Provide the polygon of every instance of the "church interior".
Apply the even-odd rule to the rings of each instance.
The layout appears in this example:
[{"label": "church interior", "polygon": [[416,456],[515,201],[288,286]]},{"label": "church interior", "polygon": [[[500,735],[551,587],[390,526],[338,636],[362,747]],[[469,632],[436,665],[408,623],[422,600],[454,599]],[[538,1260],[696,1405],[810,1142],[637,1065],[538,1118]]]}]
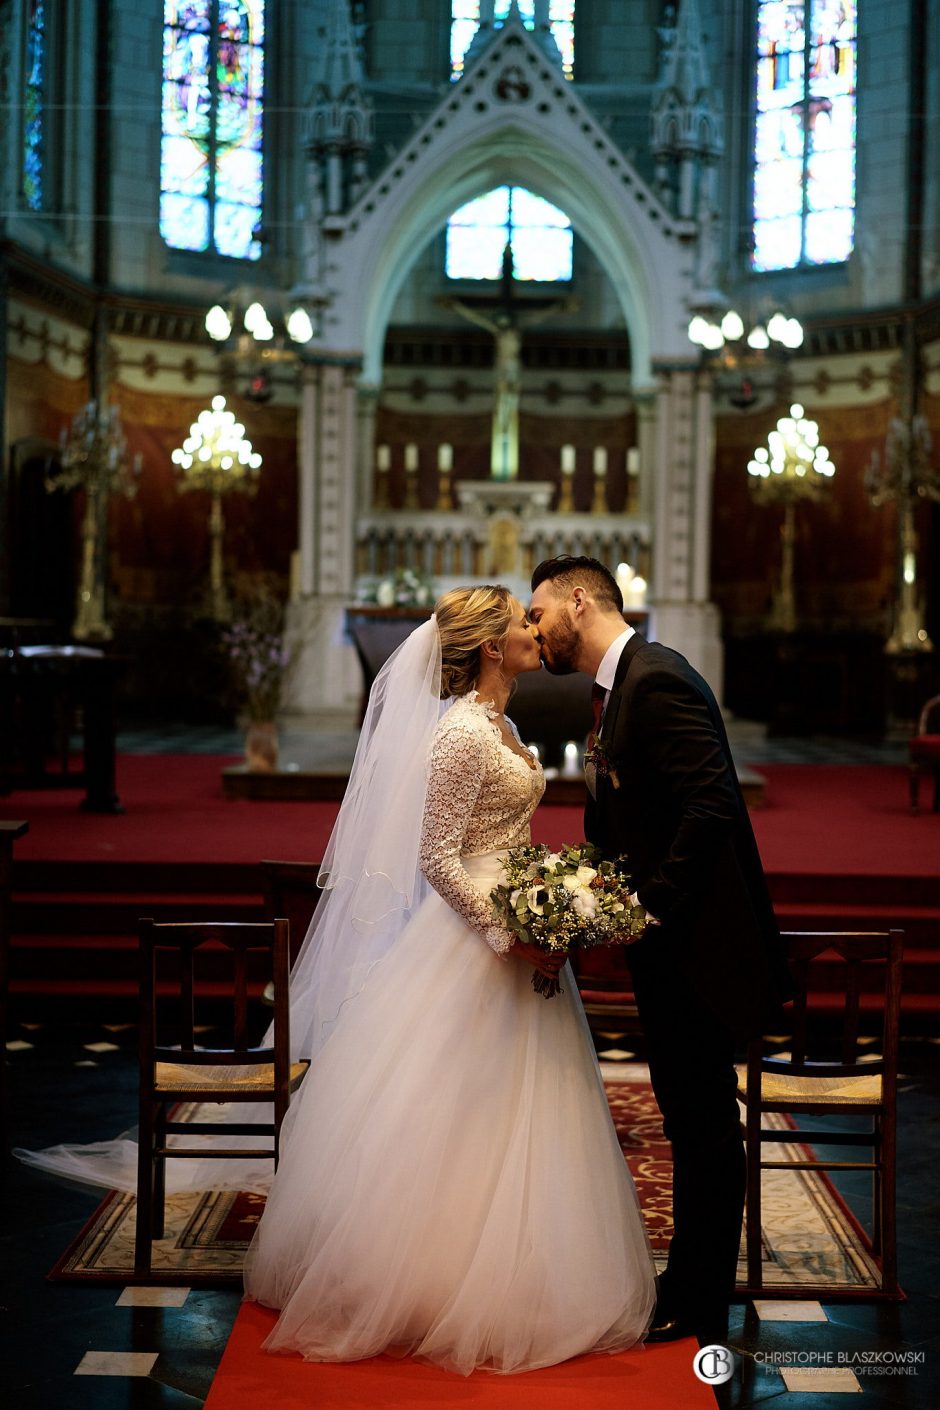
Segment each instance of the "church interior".
[{"label": "church interior", "polygon": [[[940,1144],[940,8],[923,0],[470,0],[0,0],[4,63],[0,227],[0,1026],[3,1042],[3,1374],[15,1410],[333,1405],[614,1407],[830,1408],[851,1392],[877,1410],[940,1400],[936,1307],[940,1220],[929,1190]],[[262,1354],[260,1309],[241,1303],[240,1267],[259,1214],[257,1195],[176,1205],[144,1275],[134,1245],[134,1191],[96,1189],[31,1168],[11,1152],[108,1138],[138,1122],[139,922],[264,922],[287,914],[295,956],[316,902],[316,878],[352,765],[370,685],[386,659],[452,586],[500,581],[526,606],[535,564],[560,553],[596,557],[617,577],[628,625],[688,657],[719,699],[782,932],[825,935],[804,982],[824,1040],[880,1076],[869,1145],[847,1143],[860,1112],[765,1113],[765,1130],[814,1132],[763,1176],[763,1205],[740,1260],[729,1380],[692,1375],[694,1342],[634,1354],[621,1378],[575,1362],[516,1377],[453,1377],[403,1360],[328,1367]],[[591,951],[576,972],[619,1138],[638,1185],[654,1256],[670,1229],[669,1148],[657,1123],[628,971]],[[581,840],[590,680],[539,673],[521,680],[510,714],[547,771],[535,841]],[[882,962],[858,977],[838,936],[880,936]],[[266,979],[250,969],[246,1001],[256,1029],[272,1015]],[[208,1035],[230,984],[219,964],[203,983]]]}]

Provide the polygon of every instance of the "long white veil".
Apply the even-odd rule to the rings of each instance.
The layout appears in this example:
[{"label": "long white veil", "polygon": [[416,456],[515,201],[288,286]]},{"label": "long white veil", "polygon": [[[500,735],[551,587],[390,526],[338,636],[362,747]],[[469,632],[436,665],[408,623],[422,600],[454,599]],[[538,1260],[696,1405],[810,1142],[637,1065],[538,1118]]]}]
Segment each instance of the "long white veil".
[{"label": "long white veil", "polygon": [[[428,889],[419,869],[418,856],[427,787],[427,757],[437,724],[450,703],[440,701],[441,649],[436,617],[414,630],[381,669],[373,685],[345,796],[322,862],[318,883],[324,890],[291,974],[290,1014],[292,1058],[314,1057],[329,1037],[344,1007],[355,1000],[371,971],[386,957]],[[88,1184],[134,1192],[137,1181],[137,1133],[130,1131],[110,1140],[88,1145],[58,1145],[36,1153],[19,1149],[13,1153],[33,1167]],[[200,1159],[167,1161],[167,1191],[231,1188],[264,1189],[272,1182],[273,1162]],[[225,1113],[230,1120],[258,1122],[271,1118],[263,1105],[246,1103]],[[225,1147],[252,1143],[250,1138],[228,1138]],[[200,1120],[211,1120],[212,1106],[200,1110]]]}]

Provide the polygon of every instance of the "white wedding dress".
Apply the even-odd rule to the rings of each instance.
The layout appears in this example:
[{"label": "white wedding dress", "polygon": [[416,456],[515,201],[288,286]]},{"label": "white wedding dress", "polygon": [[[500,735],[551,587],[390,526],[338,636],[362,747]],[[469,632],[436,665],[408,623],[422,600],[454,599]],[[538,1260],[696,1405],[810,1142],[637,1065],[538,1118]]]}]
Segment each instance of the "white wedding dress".
[{"label": "white wedding dress", "polygon": [[433,742],[421,845],[421,868],[435,890],[416,909],[399,940],[341,1012],[285,1118],[279,1168],[245,1266],[246,1296],[281,1312],[264,1346],[318,1360],[347,1361],[387,1352],[406,1353],[467,1375],[476,1367],[507,1373],[549,1365],[588,1351],[616,1352],[643,1339],[655,1301],[653,1266],[635,1191],[614,1131],[588,1029],[569,969],[563,972],[564,993],[548,1001],[534,993],[529,968],[505,953],[510,938],[495,922],[487,894],[499,877],[499,850],[529,842],[529,821],[545,787],[541,772],[504,743],[486,708],[472,696],[458,700],[442,718]]}]

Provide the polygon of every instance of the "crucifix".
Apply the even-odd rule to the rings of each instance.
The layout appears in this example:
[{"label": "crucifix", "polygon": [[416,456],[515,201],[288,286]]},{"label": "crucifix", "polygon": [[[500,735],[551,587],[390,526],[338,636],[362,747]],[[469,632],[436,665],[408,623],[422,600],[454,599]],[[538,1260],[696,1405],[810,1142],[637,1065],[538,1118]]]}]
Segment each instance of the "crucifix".
[{"label": "crucifix", "polygon": [[518,476],[519,456],[519,406],[521,394],[521,355],[522,330],[544,320],[553,313],[573,311],[577,305],[574,299],[518,299],[514,292],[513,260],[511,245],[507,243],[504,250],[499,294],[495,299],[488,296],[474,299],[472,304],[456,298],[444,298],[439,301],[471,322],[485,329],[494,336],[494,401],[491,444],[491,480],[512,481]]}]

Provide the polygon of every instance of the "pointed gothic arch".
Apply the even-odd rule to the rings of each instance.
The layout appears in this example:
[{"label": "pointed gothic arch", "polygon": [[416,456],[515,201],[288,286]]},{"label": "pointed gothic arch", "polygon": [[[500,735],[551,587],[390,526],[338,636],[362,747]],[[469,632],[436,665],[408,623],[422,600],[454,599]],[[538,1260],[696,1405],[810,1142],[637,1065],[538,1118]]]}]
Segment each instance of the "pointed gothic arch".
[{"label": "pointed gothic arch", "polygon": [[457,86],[329,234],[330,333],[324,346],[362,356],[364,382],[380,382],[385,332],[396,296],[419,255],[457,207],[501,184],[523,185],[564,210],[609,277],[620,301],[631,342],[634,385],[649,386],[656,361],[688,361],[686,327],[695,227],[672,217],[521,24],[506,22]]}]

